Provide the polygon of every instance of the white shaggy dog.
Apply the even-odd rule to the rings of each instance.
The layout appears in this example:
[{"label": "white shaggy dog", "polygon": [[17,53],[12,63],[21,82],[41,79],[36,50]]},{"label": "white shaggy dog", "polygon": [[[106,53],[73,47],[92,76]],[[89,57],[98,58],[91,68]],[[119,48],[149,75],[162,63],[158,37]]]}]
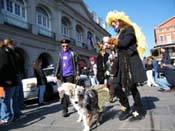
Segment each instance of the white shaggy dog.
[{"label": "white shaggy dog", "polygon": [[83,131],[89,131],[93,116],[96,116],[96,121],[97,127],[100,123],[100,115],[98,103],[98,95],[96,91],[97,90],[89,89],[85,89],[84,87],[70,83],[63,83],[58,89],[59,92],[63,92],[70,97],[70,100],[72,104],[77,111],[79,115],[77,122],[81,122],[83,120],[84,127]]}]

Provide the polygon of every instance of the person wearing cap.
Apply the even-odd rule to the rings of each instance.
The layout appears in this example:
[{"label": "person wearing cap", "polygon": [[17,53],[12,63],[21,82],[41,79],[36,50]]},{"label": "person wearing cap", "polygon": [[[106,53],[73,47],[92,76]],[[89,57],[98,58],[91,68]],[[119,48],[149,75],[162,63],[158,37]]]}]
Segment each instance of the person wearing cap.
[{"label": "person wearing cap", "polygon": [[96,76],[97,76],[97,68],[96,61],[95,57],[91,56],[93,57],[90,57],[89,61],[90,59],[90,71],[89,75],[91,83],[91,87],[92,86],[99,84],[99,83]]},{"label": "person wearing cap", "polygon": [[[79,56],[77,52],[70,47],[70,40],[66,39],[63,39],[60,41],[62,49],[61,50],[59,53],[58,57],[58,61],[57,65],[56,74],[57,78],[62,80],[62,82],[66,82],[75,83],[79,80],[79,70],[80,72],[79,65]],[[65,94],[64,94],[62,99],[61,97],[61,102],[63,109],[63,117],[65,117],[69,116],[68,111],[68,107],[70,102],[69,97],[69,96]]]},{"label": "person wearing cap", "polygon": [[[145,46],[145,39],[143,34],[138,26],[130,20],[128,16],[126,16],[124,12],[115,11],[111,11],[107,14],[106,21],[108,25],[113,27],[117,33],[117,36],[113,38],[106,37],[103,37],[103,42],[115,46],[116,49],[117,47],[118,53],[118,71],[116,83],[115,87],[116,89],[116,94],[119,99],[122,106],[123,107],[120,115],[119,116],[119,120],[124,120],[130,117],[130,121],[140,120],[144,117],[144,113],[142,105],[141,98],[140,94],[137,88],[138,83],[142,83],[146,81],[147,79],[146,73],[143,66],[140,56],[144,54]],[[134,100],[133,108],[131,109],[127,96],[128,95],[130,91],[132,95]],[[124,87],[125,91],[123,89]]]}]

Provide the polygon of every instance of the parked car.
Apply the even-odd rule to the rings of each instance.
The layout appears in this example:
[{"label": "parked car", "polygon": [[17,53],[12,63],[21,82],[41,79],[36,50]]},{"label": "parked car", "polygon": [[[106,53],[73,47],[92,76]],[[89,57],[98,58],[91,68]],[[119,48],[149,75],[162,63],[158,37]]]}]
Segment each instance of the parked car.
[{"label": "parked car", "polygon": [[[51,99],[54,94],[58,94],[58,86],[59,88],[61,83],[58,79],[57,83],[55,80],[54,73],[54,67],[47,67],[49,68],[44,68],[43,70],[46,76],[47,80],[48,84],[47,82],[45,96],[46,101],[50,99]],[[38,90],[39,92],[37,85],[37,81],[35,77],[34,78],[30,78],[24,79],[22,81],[24,96],[25,101],[26,99],[30,99],[37,98],[38,96]]]}]

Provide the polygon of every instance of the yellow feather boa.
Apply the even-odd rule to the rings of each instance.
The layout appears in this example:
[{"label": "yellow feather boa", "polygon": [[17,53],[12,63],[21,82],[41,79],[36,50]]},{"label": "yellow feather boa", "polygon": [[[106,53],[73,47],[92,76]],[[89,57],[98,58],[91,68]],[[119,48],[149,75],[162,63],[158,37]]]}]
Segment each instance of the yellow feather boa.
[{"label": "yellow feather boa", "polygon": [[108,12],[106,19],[106,22],[110,27],[112,23],[112,21],[120,20],[119,19],[129,24],[130,25],[132,25],[135,31],[136,36],[137,40],[137,49],[140,56],[143,56],[145,52],[146,48],[146,39],[139,26],[135,23],[131,22],[131,21],[128,16],[126,16],[124,12],[115,11],[112,11]]}]

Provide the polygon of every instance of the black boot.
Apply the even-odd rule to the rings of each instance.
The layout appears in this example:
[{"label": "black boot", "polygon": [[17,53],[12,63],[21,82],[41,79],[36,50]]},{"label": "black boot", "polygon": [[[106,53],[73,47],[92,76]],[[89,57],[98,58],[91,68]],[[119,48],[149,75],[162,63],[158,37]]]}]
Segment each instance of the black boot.
[{"label": "black boot", "polygon": [[67,110],[63,110],[62,115],[64,117],[68,117],[69,115]]},{"label": "black boot", "polygon": [[132,111],[131,108],[127,108],[124,112],[123,110],[122,112],[119,116],[119,120],[122,121],[126,119],[132,115]]},{"label": "black boot", "polygon": [[144,118],[144,114],[142,113],[140,113],[136,111],[135,110],[132,114],[132,117],[128,120],[131,122],[141,120]]}]

